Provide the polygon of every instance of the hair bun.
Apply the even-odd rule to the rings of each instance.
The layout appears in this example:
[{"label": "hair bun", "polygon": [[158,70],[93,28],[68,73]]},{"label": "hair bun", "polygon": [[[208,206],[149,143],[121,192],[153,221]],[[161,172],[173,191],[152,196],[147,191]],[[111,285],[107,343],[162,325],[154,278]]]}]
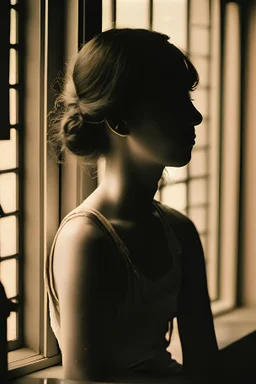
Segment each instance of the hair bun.
[{"label": "hair bun", "polygon": [[63,130],[65,135],[67,136],[78,133],[79,129],[80,131],[83,125],[83,117],[78,107],[76,107],[65,113],[67,114],[63,117],[62,126]]},{"label": "hair bun", "polygon": [[64,143],[67,149],[74,154],[78,156],[89,156],[93,158],[95,155],[99,156],[101,151],[94,151],[98,147],[102,148],[106,139],[103,134],[102,129],[106,125],[101,122],[97,123],[89,116],[85,118],[78,107],[74,107],[65,113],[62,120],[62,135]]},{"label": "hair bun", "polygon": [[62,133],[65,145],[69,151],[77,155],[81,156],[86,155],[88,151],[85,150],[86,146],[85,143],[85,131],[83,115],[81,113],[78,107],[74,107],[65,113],[63,117],[62,124]]}]

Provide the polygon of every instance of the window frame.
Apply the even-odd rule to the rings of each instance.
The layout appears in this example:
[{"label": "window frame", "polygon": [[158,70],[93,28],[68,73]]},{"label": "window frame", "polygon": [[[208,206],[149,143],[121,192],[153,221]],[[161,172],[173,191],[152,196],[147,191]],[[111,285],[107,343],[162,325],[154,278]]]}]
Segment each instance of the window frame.
[{"label": "window frame", "polygon": [[50,83],[60,69],[60,59],[53,55],[52,61],[50,50],[54,50],[54,45],[59,37],[55,27],[50,40],[48,33],[53,26],[51,15],[54,11],[54,6],[46,0],[35,2],[31,0],[25,0],[24,5],[24,11],[30,14],[29,22],[24,23],[24,59],[23,68],[24,80],[24,102],[23,106],[24,122],[24,128],[23,137],[27,137],[23,142],[23,219],[23,249],[24,253],[23,274],[24,309],[23,330],[23,347],[8,353],[8,366],[10,378],[14,378],[61,362],[61,357],[56,340],[50,326],[48,312],[48,305],[43,273],[45,258],[50,249],[51,243],[59,224],[59,206],[60,202],[59,191],[59,167],[50,155],[46,139],[47,125],[46,117],[53,101],[50,98]]},{"label": "window frame", "polygon": [[[214,260],[214,272],[207,276],[208,284],[214,284],[214,298],[211,303],[213,315],[218,315],[234,309],[237,303],[237,269],[239,242],[239,213],[241,208],[239,204],[240,188],[240,168],[239,164],[240,154],[240,148],[227,140],[229,129],[227,117],[230,112],[230,104],[232,99],[230,93],[228,93],[229,85],[224,79],[229,70],[228,65],[234,63],[231,58],[233,54],[225,43],[227,34],[225,22],[232,6],[239,6],[238,1],[214,0],[208,0],[210,21],[209,30],[209,59],[214,55],[214,63],[210,60],[210,69],[208,68],[209,83],[212,89],[215,84],[215,90],[211,92],[208,102],[210,118],[204,118],[210,126],[210,131],[211,139],[220,143],[218,158],[214,162],[207,158],[207,167],[208,171],[205,176],[199,178],[210,180],[213,172],[217,182],[211,192],[211,200],[207,212],[208,232],[210,229],[216,241],[209,242],[210,246],[206,259]],[[190,52],[190,36],[192,20],[190,20],[193,3],[197,4],[197,0],[187,0],[187,51]],[[116,17],[117,0],[113,0],[111,4],[112,11],[108,9],[108,21],[103,23],[105,28],[111,23],[114,28],[117,22]],[[182,182],[187,184],[187,194],[189,193],[190,180],[194,180],[198,177],[190,176],[190,163],[187,168],[187,178],[174,182],[174,184]],[[230,165],[228,154],[230,151],[235,155],[236,171],[228,172]],[[154,4],[153,0],[149,2],[149,27],[152,27]],[[207,151],[211,151],[211,145],[193,148],[195,152],[203,149],[209,158]],[[237,39],[231,43],[239,50],[240,40],[238,31]],[[236,136],[239,137],[239,113],[236,120]],[[240,94],[240,75],[239,70],[236,72],[239,85],[236,96]],[[161,202],[161,196],[164,186],[158,190],[158,198]],[[103,167],[100,163],[100,179],[102,179]],[[238,66],[240,65],[238,55],[232,59],[237,61]],[[223,209],[227,204],[232,208],[228,210]],[[238,103],[238,110],[242,105]],[[189,208],[185,212],[189,215]],[[189,204],[189,199],[187,195],[187,203]],[[214,216],[214,221],[209,218]]]},{"label": "window frame", "polygon": [[[15,131],[15,150],[16,164],[8,167],[0,171],[0,175],[9,174],[14,174],[16,178],[15,182],[16,198],[16,208],[11,212],[3,212],[3,207],[1,206],[0,218],[14,217],[16,220],[16,233],[17,251],[6,256],[0,255],[0,264],[12,260],[16,261],[16,294],[11,297],[8,295],[8,299],[17,303],[17,310],[13,311],[12,315],[16,316],[16,338],[12,340],[8,341],[7,347],[9,351],[15,350],[21,346],[23,341],[23,328],[22,324],[23,316],[23,307],[22,303],[23,295],[23,288],[21,279],[18,277],[22,275],[22,262],[23,255],[21,229],[21,224],[23,216],[22,207],[22,178],[23,174],[22,161],[22,138],[23,117],[22,108],[20,108],[20,103],[23,93],[22,61],[20,58],[23,46],[23,42],[22,35],[19,34],[23,15],[23,9],[22,4],[13,4],[9,1],[4,4],[1,15],[3,38],[3,45],[5,57],[2,58],[1,68],[3,69],[1,76],[4,76],[6,84],[3,83],[3,92],[7,91],[7,99],[6,103],[2,105],[4,113],[1,129],[1,140],[11,140],[11,130]],[[16,71],[15,80],[10,82],[11,50],[15,51],[16,66]],[[10,94],[13,90],[16,94],[14,108],[12,106]],[[12,11],[15,14],[14,21],[15,26],[12,30]],[[16,112],[15,120],[14,122],[12,114]],[[8,70],[6,78],[5,68]],[[7,325],[8,328],[8,318]]]},{"label": "window frame", "polygon": [[[48,299],[44,279],[44,265],[47,255],[50,251],[53,240],[61,221],[66,214],[82,202],[96,187],[96,180],[91,178],[87,173],[82,170],[75,156],[67,154],[63,156],[64,164],[57,164],[47,140],[47,115],[53,106],[54,100],[52,85],[61,71],[77,52],[79,44],[78,14],[79,0],[68,1],[56,0],[54,3],[48,0],[41,0],[37,2],[33,0],[25,0],[25,10],[29,13],[30,17],[25,29],[24,39],[26,48],[25,52],[24,71],[25,84],[24,95],[24,124],[25,128],[24,153],[24,181],[23,185],[24,205],[24,231],[23,235],[24,249],[23,283],[24,287],[24,340],[23,347],[8,353],[9,378],[16,378],[41,369],[61,363],[61,354],[55,337],[50,325]],[[62,17],[61,23],[56,22],[56,17]],[[57,25],[63,25],[63,29],[59,30]],[[58,9],[62,9],[63,13],[59,15]],[[35,217],[41,218],[36,221]]]},{"label": "window frame", "polygon": [[[219,198],[220,196],[219,215],[219,244],[218,248],[219,256],[219,267],[217,272],[219,281],[219,300],[212,304],[213,314],[218,313],[223,313],[236,308],[239,288],[238,283],[238,263],[241,256],[239,253],[239,246],[241,239],[241,234],[239,231],[241,212],[241,160],[241,143],[240,141],[242,132],[241,121],[241,93],[242,89],[241,82],[241,27],[240,23],[241,13],[241,6],[238,1],[232,1],[220,0],[221,20],[221,58],[220,62],[221,68],[220,121],[221,148],[219,160],[221,165],[219,177],[220,181]],[[236,112],[234,117],[233,108]],[[233,28],[235,24],[238,28]],[[229,39],[230,44],[226,44]],[[232,89],[230,86],[232,80]],[[232,138],[236,137],[236,141]]]}]

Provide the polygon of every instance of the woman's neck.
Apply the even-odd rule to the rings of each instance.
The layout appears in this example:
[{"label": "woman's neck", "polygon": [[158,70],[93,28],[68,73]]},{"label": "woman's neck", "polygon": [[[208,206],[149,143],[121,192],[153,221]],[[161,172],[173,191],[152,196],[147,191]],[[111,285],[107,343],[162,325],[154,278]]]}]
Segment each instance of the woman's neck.
[{"label": "woman's neck", "polygon": [[121,161],[113,163],[106,161],[105,173],[101,183],[95,192],[95,198],[97,195],[97,200],[101,202],[101,206],[106,208],[108,216],[114,219],[117,218],[129,221],[137,221],[144,220],[152,214],[152,203],[158,188],[158,183],[161,178],[163,170],[162,166],[142,166]]}]

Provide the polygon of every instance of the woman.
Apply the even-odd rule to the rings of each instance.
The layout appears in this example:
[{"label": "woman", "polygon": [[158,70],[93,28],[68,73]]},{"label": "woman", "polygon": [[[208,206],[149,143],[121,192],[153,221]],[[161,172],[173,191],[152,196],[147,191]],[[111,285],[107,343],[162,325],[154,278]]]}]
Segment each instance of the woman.
[{"label": "woman", "polygon": [[[67,78],[63,92],[57,103],[57,115],[51,133],[51,141],[61,145],[61,152],[67,150],[84,160],[86,164],[93,164],[103,155],[106,162],[105,174],[101,183],[93,193],[63,219],[55,238],[46,266],[46,279],[50,303],[51,324],[61,348],[64,374],[65,378],[96,381],[141,380],[201,375],[217,371],[218,347],[215,334],[208,292],[203,251],[197,230],[190,219],[177,211],[153,200],[165,166],[182,167],[190,162],[195,136],[195,127],[201,123],[202,117],[191,101],[190,94],[198,84],[198,74],[191,62],[178,48],[168,42],[169,37],[159,33],[140,29],[114,29],[103,32],[84,45],[78,54],[71,73]],[[166,350],[171,338],[173,317],[177,317],[183,355],[183,365],[176,362]],[[165,338],[169,326],[169,341]]]}]

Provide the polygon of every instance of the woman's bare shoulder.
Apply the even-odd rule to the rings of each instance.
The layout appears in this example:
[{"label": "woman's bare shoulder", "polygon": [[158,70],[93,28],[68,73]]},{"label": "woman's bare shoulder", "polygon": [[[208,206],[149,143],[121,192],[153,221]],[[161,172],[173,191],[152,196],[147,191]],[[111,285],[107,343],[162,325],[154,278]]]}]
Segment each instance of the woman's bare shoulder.
[{"label": "woman's bare shoulder", "polygon": [[[82,212],[74,210],[67,214],[62,221],[61,229],[59,232],[57,240],[59,243],[63,241],[65,242],[68,238],[74,238],[75,235],[77,238],[81,237],[81,239],[88,240],[92,240],[96,238],[101,241],[106,241],[106,237],[100,227],[95,224],[93,220]],[[76,215],[72,217],[72,213],[76,213]]]},{"label": "woman's bare shoulder", "polygon": [[85,276],[81,275],[82,269],[88,273],[97,273],[101,277],[103,282],[110,276],[102,271],[115,274],[118,280],[120,275],[124,279],[125,267],[117,248],[113,242],[93,220],[82,214],[74,217],[63,225],[58,235],[56,242],[54,251],[53,266],[54,276],[59,287],[64,277],[64,270],[74,270],[74,265],[78,266],[77,274],[83,279]]},{"label": "woman's bare shoulder", "polygon": [[115,322],[119,307],[127,288],[128,281],[125,272],[124,264],[114,245],[97,225],[88,217],[82,215],[74,217],[65,224],[60,231],[54,258],[54,272],[55,286],[58,293],[61,323],[62,357],[65,376],[69,375],[74,377],[86,379],[85,374],[94,375],[101,373],[112,364],[112,357],[109,353],[109,347],[115,334]]}]

